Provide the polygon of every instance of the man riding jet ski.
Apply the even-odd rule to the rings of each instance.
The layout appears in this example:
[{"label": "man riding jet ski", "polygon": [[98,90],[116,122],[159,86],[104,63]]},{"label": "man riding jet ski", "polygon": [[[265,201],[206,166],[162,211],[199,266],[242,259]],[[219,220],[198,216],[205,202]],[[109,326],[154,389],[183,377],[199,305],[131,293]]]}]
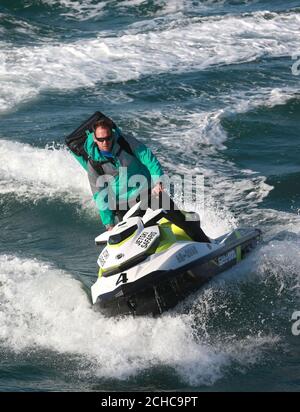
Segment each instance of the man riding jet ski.
[{"label": "man riding jet ski", "polygon": [[[71,152],[87,172],[92,193],[100,214],[101,219],[107,230],[112,230],[116,222],[116,216],[120,221],[125,213],[141,198],[143,205],[147,206],[149,197],[156,196],[158,200],[157,207],[163,207],[169,211],[169,219],[178,226],[185,230],[190,237],[197,241],[204,241],[209,242],[209,238],[205,234],[200,227],[200,222],[196,223],[187,219],[183,212],[178,209],[172,200],[163,189],[162,182],[164,175],[161,165],[149,148],[132,136],[124,136],[113,121],[100,112],[95,112],[91,117],[66,138],[66,143]],[[139,177],[141,182],[140,186],[129,186],[129,179]]]}]

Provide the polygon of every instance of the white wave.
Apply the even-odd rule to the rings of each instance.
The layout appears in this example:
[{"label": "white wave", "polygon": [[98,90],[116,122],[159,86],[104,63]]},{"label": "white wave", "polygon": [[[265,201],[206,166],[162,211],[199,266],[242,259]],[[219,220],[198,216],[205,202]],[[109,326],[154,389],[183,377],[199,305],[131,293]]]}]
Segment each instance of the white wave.
[{"label": "white wave", "polygon": [[121,0],[121,1],[117,3],[119,3],[119,7],[132,7],[141,6],[139,5],[143,4],[145,5],[147,2],[147,0]]},{"label": "white wave", "polygon": [[[114,0],[99,1],[95,0],[40,0],[45,4],[52,6],[59,6],[67,9],[67,12],[61,12],[62,16],[84,21],[85,20],[94,19],[107,14],[108,8],[115,8],[125,13],[129,12],[130,13],[132,9],[141,6],[151,6],[150,10],[146,9],[148,15],[162,16],[167,15],[173,15],[178,13],[195,12],[208,12],[226,4],[226,0],[205,0],[194,2],[187,0]],[[241,0],[239,4],[257,3],[260,0]],[[155,10],[151,11],[154,5]]]},{"label": "white wave", "polygon": [[234,5],[237,6],[241,5],[254,4],[259,2],[261,0],[242,0],[235,2],[235,4],[227,0],[203,0],[199,1],[181,0],[154,0],[154,4],[159,7],[158,11],[154,14],[159,16],[170,15],[175,15],[181,13],[204,13],[215,12],[216,9],[225,6],[227,10],[230,10],[230,6]]},{"label": "white wave", "polygon": [[46,4],[50,6],[61,6],[70,10],[67,12],[62,12],[61,15],[67,17],[71,18],[75,18],[82,21],[96,18],[104,14],[103,10],[107,3],[106,1],[90,0],[42,0],[42,3]]},{"label": "white wave", "polygon": [[0,140],[0,194],[12,193],[21,200],[26,200],[35,201],[42,198],[61,198],[67,201],[77,202],[83,206],[89,207],[90,203],[91,195],[89,191],[89,186],[85,172],[73,157],[67,150],[62,148],[58,149],[48,147],[44,149],[33,147],[29,145],[5,140]]},{"label": "white wave", "polygon": [[7,38],[9,38],[9,34],[13,32],[32,35],[36,35],[38,31],[38,30],[35,26],[26,21],[19,18],[18,19],[8,14],[2,13],[0,13],[0,23],[4,26],[9,26],[9,29],[5,27],[0,28],[1,32],[7,34]]},{"label": "white wave", "polygon": [[[151,135],[156,142],[161,142],[165,145],[179,152],[184,152],[188,151],[188,156],[196,148],[207,146],[207,150],[211,149],[212,153],[218,150],[227,148],[224,144],[228,137],[226,132],[221,125],[221,121],[226,117],[240,113],[245,113],[256,109],[262,107],[272,108],[278,105],[284,105],[291,99],[299,97],[299,90],[295,87],[283,87],[269,88],[265,87],[263,88],[252,88],[247,91],[235,90],[229,94],[228,92],[218,94],[218,104],[219,108],[211,111],[199,110],[191,112],[177,107],[175,112],[168,107],[165,111],[154,110],[150,111],[143,111],[137,121],[142,124],[144,129],[151,131]],[[188,148],[182,144],[182,136],[185,136],[185,140],[189,142]],[[153,121],[157,125],[157,129],[153,129]]]},{"label": "white wave", "polygon": [[97,39],[82,40],[66,44],[45,44],[40,46],[12,47],[4,44],[0,53],[0,76],[2,87],[0,94],[0,110],[4,111],[27,99],[37,95],[43,90],[70,90],[80,87],[92,87],[98,82],[119,82],[137,79],[142,75],[157,74],[167,72],[182,72],[205,69],[209,67],[237,63],[248,62],[263,57],[275,57],[290,56],[300,49],[300,41],[297,35],[300,19],[298,13],[274,14],[259,12],[251,15],[199,18],[190,18],[186,20],[185,25],[147,33],[128,33],[110,37],[101,36]]},{"label": "white wave", "polygon": [[[25,102],[34,99],[37,95],[37,91],[31,86],[27,84],[20,78],[19,80],[15,79],[10,81],[9,79],[5,82],[5,86],[0,91],[0,113],[8,111],[16,107],[21,102]],[[1,77],[1,65],[0,67],[0,79]]]},{"label": "white wave", "polygon": [[[43,3],[52,6],[59,6],[67,9],[68,11],[61,12],[61,15],[66,17],[83,21],[98,18],[107,15],[107,11],[109,7],[114,8],[122,12],[130,12],[132,8],[138,7],[142,5],[147,6],[150,2],[147,0],[110,0],[106,1],[88,0],[42,0]],[[168,14],[180,11],[196,9],[185,0],[154,0],[150,6],[155,6],[159,9],[156,14]],[[201,9],[203,9],[202,5]]]},{"label": "white wave", "polygon": [[300,220],[298,217],[298,222],[291,227],[290,228],[290,233],[297,233],[296,237],[293,236],[293,240],[291,240],[291,235],[286,232],[284,240],[272,240],[268,242],[268,244],[263,247],[260,257],[254,264],[257,274],[268,281],[267,273],[270,277],[275,278],[278,286],[277,289],[277,294],[280,295],[287,290],[290,291],[299,302],[300,294],[300,251],[299,247],[300,243]]},{"label": "white wave", "polygon": [[260,338],[256,336],[240,341],[235,337],[230,344],[225,347],[218,344],[210,345],[196,338],[191,317],[187,315],[166,314],[158,319],[148,318],[106,318],[92,310],[88,299],[79,282],[66,273],[38,260],[21,258],[10,255],[0,255],[0,338],[1,346],[19,353],[37,350],[48,350],[67,355],[79,355],[78,368],[91,375],[107,378],[125,379],[156,366],[165,366],[173,368],[181,379],[192,385],[211,385],[226,374],[226,370],[237,363],[246,367],[260,361],[265,351],[274,346],[274,338],[266,336]]},{"label": "white wave", "polygon": [[[163,164],[168,166],[169,170],[176,174],[180,173],[189,176],[195,176],[199,175],[204,176],[204,194],[203,205],[199,206],[196,202],[186,205],[184,202],[185,209],[193,210],[199,213],[201,220],[201,226],[205,233],[212,238],[220,236],[236,227],[240,226],[245,219],[249,222],[248,224],[261,227],[263,222],[255,219],[257,206],[268,196],[273,187],[266,183],[266,177],[260,175],[252,171],[244,170],[240,170],[231,162],[223,162],[221,158],[217,158],[213,160],[208,159],[204,151],[201,159],[198,160],[198,165],[189,167],[187,163],[177,163],[176,165],[164,162]],[[176,195],[180,199],[183,194],[179,193]],[[177,202],[179,206],[181,202]]]},{"label": "white wave", "polygon": [[[183,116],[191,126],[185,135],[189,142],[190,149],[184,147],[184,152],[187,164],[191,165],[191,160],[195,160],[189,172],[196,173],[202,173],[205,177],[207,188],[206,210],[207,217],[204,216],[204,229],[206,222],[215,222],[211,215],[211,210],[216,211],[219,205],[239,212],[240,217],[254,213],[256,208],[269,194],[273,187],[266,183],[267,178],[251,170],[240,170],[230,161],[223,162],[221,158],[209,156],[214,150],[225,148],[227,135],[221,124],[222,118],[239,113],[245,113],[260,107],[272,107],[283,104],[300,95],[297,90],[289,88],[278,88],[272,89],[264,88],[257,90],[252,90],[245,93],[239,93],[228,96],[219,95],[219,100],[227,103],[225,108],[209,113],[201,114],[195,113]],[[172,141],[168,143],[179,150],[180,138],[174,140],[174,133]],[[209,151],[199,147],[199,143],[209,146]],[[193,155],[198,145],[197,153],[202,151],[203,156]],[[216,236],[220,234],[217,227],[214,232]],[[234,219],[229,218],[229,223],[234,223]],[[211,229],[207,226],[208,232],[212,234]],[[227,212],[227,218],[231,215]]]},{"label": "white wave", "polygon": [[[256,208],[269,194],[273,187],[266,183],[266,177],[252,170],[241,170],[229,161],[224,161],[218,151],[225,148],[227,135],[221,124],[222,119],[234,114],[247,112],[262,107],[270,108],[285,103],[291,99],[298,96],[298,90],[286,87],[287,88],[267,88],[255,89],[245,92],[234,92],[230,94],[220,94],[217,101],[223,108],[208,112],[187,112],[181,109],[174,112],[169,107],[166,112],[157,110],[145,112],[136,117],[140,127],[147,131],[158,146],[159,157],[163,165],[171,175],[180,173],[186,176],[197,175],[203,175],[205,180],[204,203],[204,210],[192,204],[190,208],[200,213],[203,229],[212,237],[216,237],[238,225],[238,220],[232,216],[231,209],[237,211],[240,218],[254,214]],[[170,153],[176,157],[176,163],[170,157]],[[157,127],[153,130],[153,122]],[[177,194],[179,200],[181,194]]]}]

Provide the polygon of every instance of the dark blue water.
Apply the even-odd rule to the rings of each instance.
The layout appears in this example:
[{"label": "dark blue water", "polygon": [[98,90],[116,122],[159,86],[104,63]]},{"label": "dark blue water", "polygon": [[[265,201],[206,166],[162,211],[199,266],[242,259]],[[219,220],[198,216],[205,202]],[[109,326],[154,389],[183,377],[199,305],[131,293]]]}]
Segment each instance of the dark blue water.
[{"label": "dark blue water", "polygon": [[[300,225],[299,221],[300,199],[300,90],[300,1],[218,0],[214,1],[160,0],[95,1],[90,0],[2,0],[0,6],[0,219],[0,390],[186,390],[191,391],[261,390],[300,391],[300,337],[292,334],[292,313],[300,308]],[[125,131],[130,131],[151,147],[168,173],[205,174],[205,208],[202,216],[203,228],[210,236],[215,237],[238,225],[260,226],[264,235],[263,244],[239,266],[224,274],[170,312],[157,319],[147,318],[108,319],[92,310],[88,288],[96,280],[98,251],[93,240],[103,229],[90,195],[86,176],[64,147],[64,137],[97,109],[107,113]]]}]

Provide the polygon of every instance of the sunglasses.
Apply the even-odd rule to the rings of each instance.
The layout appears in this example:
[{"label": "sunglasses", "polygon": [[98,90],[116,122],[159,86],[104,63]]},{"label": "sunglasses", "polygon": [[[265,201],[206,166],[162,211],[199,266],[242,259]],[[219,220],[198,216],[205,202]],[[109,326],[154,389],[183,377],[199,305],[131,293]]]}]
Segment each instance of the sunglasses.
[{"label": "sunglasses", "polygon": [[106,142],[108,142],[112,140],[113,136],[111,135],[107,137],[103,138],[98,138],[94,135],[95,136],[95,140],[101,143]]}]

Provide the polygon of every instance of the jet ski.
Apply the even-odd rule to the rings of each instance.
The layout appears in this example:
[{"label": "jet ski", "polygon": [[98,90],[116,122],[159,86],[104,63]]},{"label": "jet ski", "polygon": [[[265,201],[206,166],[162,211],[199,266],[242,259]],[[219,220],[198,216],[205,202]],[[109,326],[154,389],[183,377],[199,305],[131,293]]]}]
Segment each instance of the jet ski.
[{"label": "jet ski", "polygon": [[168,220],[168,212],[162,209],[154,210],[149,208],[142,213],[138,202],[112,230],[100,234],[95,240],[96,245],[105,245],[98,259],[99,271],[98,278],[91,288],[93,306],[108,316],[125,315],[150,315],[157,316],[174,307],[190,294],[198,289],[214,276],[232,267],[242,260],[257,244],[261,238],[261,233],[260,229],[246,228],[235,229],[213,240],[209,243],[193,241],[183,230]]}]

